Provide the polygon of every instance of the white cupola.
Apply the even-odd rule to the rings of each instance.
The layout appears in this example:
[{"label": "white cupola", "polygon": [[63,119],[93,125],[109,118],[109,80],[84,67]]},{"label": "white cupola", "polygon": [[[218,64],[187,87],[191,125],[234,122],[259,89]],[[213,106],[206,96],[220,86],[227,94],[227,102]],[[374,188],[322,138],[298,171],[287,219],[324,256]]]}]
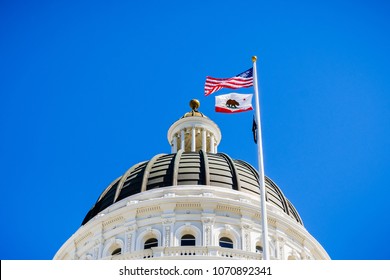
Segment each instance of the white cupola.
[{"label": "white cupola", "polygon": [[192,111],[187,113],[170,127],[168,131],[167,137],[170,144],[172,153],[177,153],[180,149],[184,152],[198,152],[202,150],[209,153],[217,153],[217,149],[221,139],[221,133],[219,127],[207,117],[198,111],[200,104],[199,100],[193,99],[190,102],[190,106]]}]

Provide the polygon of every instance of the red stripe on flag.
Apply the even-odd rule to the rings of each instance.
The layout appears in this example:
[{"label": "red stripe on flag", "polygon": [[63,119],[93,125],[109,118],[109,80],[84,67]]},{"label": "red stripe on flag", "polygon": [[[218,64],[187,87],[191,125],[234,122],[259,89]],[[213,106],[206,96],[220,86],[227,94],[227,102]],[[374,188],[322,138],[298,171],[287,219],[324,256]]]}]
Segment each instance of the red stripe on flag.
[{"label": "red stripe on flag", "polygon": [[[238,89],[238,88],[249,87],[253,86],[253,83],[252,70],[250,69],[245,72],[244,72],[237,76],[230,78],[215,78],[208,76],[206,77],[205,88],[205,94],[206,96],[211,94],[223,88]],[[245,75],[242,74],[247,74]]]},{"label": "red stripe on flag", "polygon": [[237,113],[244,112],[252,110],[254,109],[251,107],[250,107],[243,109],[232,109],[221,107],[217,107],[216,105],[215,110],[215,112],[222,113]]}]

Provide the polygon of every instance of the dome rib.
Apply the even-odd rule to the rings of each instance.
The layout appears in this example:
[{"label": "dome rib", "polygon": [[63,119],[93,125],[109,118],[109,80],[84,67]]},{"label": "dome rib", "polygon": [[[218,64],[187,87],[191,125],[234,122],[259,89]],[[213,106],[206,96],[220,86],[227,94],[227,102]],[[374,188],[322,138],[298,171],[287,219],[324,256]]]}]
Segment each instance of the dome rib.
[{"label": "dome rib", "polygon": [[172,184],[173,186],[177,186],[178,182],[178,173],[180,160],[183,152],[183,150],[181,149],[175,154],[174,159],[173,176],[172,180]]},{"label": "dome rib", "polygon": [[101,201],[101,199],[105,197],[107,193],[112,189],[110,188],[113,188],[117,182],[122,178],[120,177],[118,177],[118,178],[111,182],[110,184],[103,192],[99,197],[97,201],[97,202]]},{"label": "dome rib", "polygon": [[117,187],[113,203],[115,203],[117,200],[119,196],[125,182],[128,177],[135,169],[138,165],[134,165],[125,172],[125,173],[121,178]]},{"label": "dome rib", "polygon": [[299,214],[291,202],[286,198],[287,203],[289,207],[291,215],[293,215],[297,221],[303,225],[303,221],[300,216]]},{"label": "dome rib", "polygon": [[138,193],[141,192],[142,179],[147,162],[142,162],[135,165],[133,170],[132,171],[128,176],[124,177],[124,181],[123,185],[119,191],[119,194],[116,201],[120,201],[120,200],[130,196]]},{"label": "dome rib", "polygon": [[[260,195],[259,180],[259,175],[257,171],[257,170],[254,169],[253,166],[244,161],[240,160],[235,160],[246,167],[251,173],[255,178],[256,184],[256,192],[259,196]],[[267,198],[267,191],[266,193],[266,200]]]},{"label": "dome rib", "polygon": [[209,163],[207,153],[206,153],[202,150],[200,150],[199,153],[201,157],[201,162],[203,162],[203,166],[204,178],[204,184],[206,185],[210,185],[210,176]]},{"label": "dome rib", "polygon": [[224,157],[228,164],[232,173],[233,185],[233,189],[236,190],[241,191],[240,177],[239,173],[238,173],[234,163],[232,159],[228,155],[223,153],[218,153],[223,157]]},{"label": "dome rib", "polygon": [[151,170],[156,161],[161,157],[165,155],[166,154],[157,154],[159,155],[155,155],[151,160],[150,159],[146,166],[144,170],[144,171],[141,188],[141,192],[143,192],[147,190],[147,186],[148,180],[150,173]]},{"label": "dome rib", "polygon": [[[282,207],[286,214],[290,215],[289,206],[288,208],[287,199],[279,200],[278,197],[282,197],[285,198],[284,194],[282,192],[278,186],[271,180],[267,177],[265,178],[267,182],[277,194],[277,196],[275,196],[274,195],[270,193],[269,199],[273,200],[271,199],[274,197],[277,199],[281,202],[283,207]],[[277,203],[276,201],[275,203]]]}]

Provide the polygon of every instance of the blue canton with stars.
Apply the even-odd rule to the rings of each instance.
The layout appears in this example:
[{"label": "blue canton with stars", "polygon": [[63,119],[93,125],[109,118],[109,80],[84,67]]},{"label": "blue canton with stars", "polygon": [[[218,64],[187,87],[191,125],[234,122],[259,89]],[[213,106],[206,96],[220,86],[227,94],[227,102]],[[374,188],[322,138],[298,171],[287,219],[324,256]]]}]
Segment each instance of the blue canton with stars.
[{"label": "blue canton with stars", "polygon": [[237,75],[236,76],[236,77],[249,78],[253,77],[253,68],[251,68]]}]

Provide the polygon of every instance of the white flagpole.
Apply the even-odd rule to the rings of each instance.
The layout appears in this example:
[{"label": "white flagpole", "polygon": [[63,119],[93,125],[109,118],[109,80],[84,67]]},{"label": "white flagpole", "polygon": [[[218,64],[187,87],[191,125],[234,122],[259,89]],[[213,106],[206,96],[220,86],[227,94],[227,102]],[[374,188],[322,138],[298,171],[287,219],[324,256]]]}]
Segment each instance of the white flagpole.
[{"label": "white flagpole", "polygon": [[253,67],[253,83],[255,95],[256,116],[257,130],[257,137],[258,159],[259,182],[260,190],[260,206],[261,210],[262,230],[263,260],[270,260],[269,252],[268,231],[267,211],[266,206],[266,200],[265,193],[266,195],[265,186],[264,169],[263,158],[262,141],[261,126],[260,113],[258,84],[256,62],[258,57],[254,56],[252,57]]}]

